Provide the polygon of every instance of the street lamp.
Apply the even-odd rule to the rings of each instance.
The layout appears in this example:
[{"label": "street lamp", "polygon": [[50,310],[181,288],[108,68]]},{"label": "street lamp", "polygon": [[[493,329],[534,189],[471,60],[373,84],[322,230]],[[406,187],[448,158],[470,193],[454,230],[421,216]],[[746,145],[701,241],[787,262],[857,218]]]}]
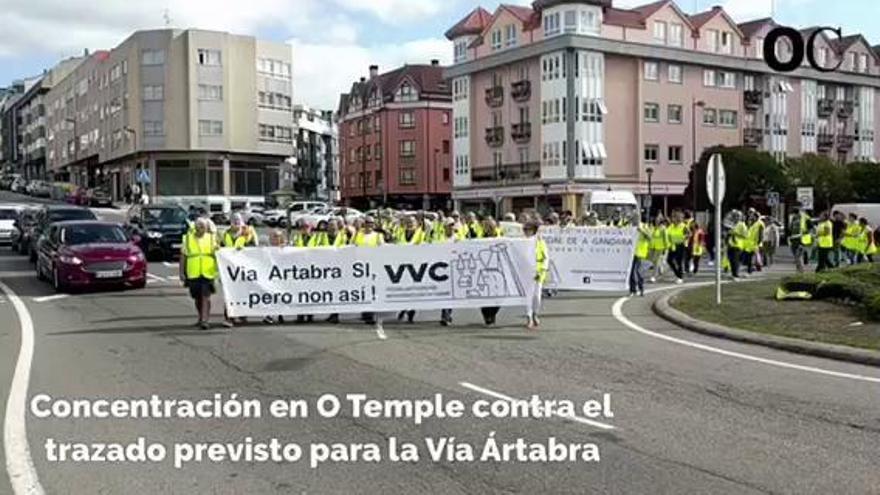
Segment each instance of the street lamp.
[{"label": "street lamp", "polygon": [[647,213],[647,218],[649,222],[652,217],[653,194],[652,187],[652,179],[654,172],[654,168],[650,166],[646,168],[647,179],[648,181],[648,188]]},{"label": "street lamp", "polygon": [[[696,137],[697,129],[697,108],[704,108],[706,104],[703,100],[696,100],[695,97],[692,101],[692,158],[695,166],[698,162],[697,153],[697,141]],[[693,192],[693,210],[695,214],[698,208],[698,200],[699,182],[696,173],[696,169],[695,167],[694,178],[694,183],[692,188]]]}]

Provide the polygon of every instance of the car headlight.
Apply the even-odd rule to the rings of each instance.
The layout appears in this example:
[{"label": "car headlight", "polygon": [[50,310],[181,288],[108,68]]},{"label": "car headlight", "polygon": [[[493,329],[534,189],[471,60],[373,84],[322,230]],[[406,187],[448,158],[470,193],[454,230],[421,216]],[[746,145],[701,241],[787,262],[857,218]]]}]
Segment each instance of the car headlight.
[{"label": "car headlight", "polygon": [[78,266],[83,264],[83,261],[79,258],[75,256],[59,255],[59,260],[61,263]]},{"label": "car headlight", "polygon": [[161,232],[153,231],[148,231],[147,234],[148,238],[153,239],[160,239],[164,236]]},{"label": "car headlight", "polygon": [[128,257],[128,261],[130,264],[134,264],[140,262],[144,262],[145,258],[142,252],[138,252],[138,253],[133,254]]}]

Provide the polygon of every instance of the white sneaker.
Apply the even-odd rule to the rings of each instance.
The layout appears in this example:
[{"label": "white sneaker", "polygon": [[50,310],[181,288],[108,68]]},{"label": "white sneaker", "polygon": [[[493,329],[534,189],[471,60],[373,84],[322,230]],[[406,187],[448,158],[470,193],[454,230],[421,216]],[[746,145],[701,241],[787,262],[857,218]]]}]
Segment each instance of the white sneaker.
[{"label": "white sneaker", "polygon": [[715,265],[713,261],[709,261],[708,264],[709,267],[714,267]]},{"label": "white sneaker", "polygon": [[683,284],[683,280],[681,279],[676,279],[675,284],[677,285],[679,285]]},{"label": "white sneaker", "polygon": [[651,277],[650,280],[651,283],[656,283],[657,281],[656,277]]}]

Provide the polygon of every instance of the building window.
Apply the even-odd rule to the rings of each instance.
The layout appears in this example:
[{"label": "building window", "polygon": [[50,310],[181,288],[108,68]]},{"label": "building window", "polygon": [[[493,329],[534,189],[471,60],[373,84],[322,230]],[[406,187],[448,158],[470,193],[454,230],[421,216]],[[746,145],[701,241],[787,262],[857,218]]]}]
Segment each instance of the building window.
[{"label": "building window", "polygon": [[285,126],[279,126],[264,124],[259,124],[258,128],[259,132],[259,140],[263,142],[288,143],[292,143],[292,128]]},{"label": "building window", "polygon": [[762,37],[757,37],[759,38],[755,38],[755,44],[756,58],[763,59],[764,43],[764,38]]},{"label": "building window", "polygon": [[492,50],[497,50],[501,49],[502,45],[502,33],[501,29],[496,29],[491,32],[491,46]]},{"label": "building window", "polygon": [[659,104],[655,103],[644,103],[644,118],[645,122],[659,122]]},{"label": "building window", "polygon": [[143,100],[148,101],[155,101],[164,99],[164,89],[163,85],[144,85],[143,88]]},{"label": "building window", "polygon": [[736,74],[732,72],[718,72],[718,83],[720,87],[730,89],[736,89]]},{"label": "building window", "polygon": [[719,51],[719,33],[717,30],[713,30],[709,29],[711,30],[707,30],[707,36],[708,50],[714,53]]},{"label": "building window", "polygon": [[399,143],[399,156],[402,158],[411,158],[415,156],[415,141],[411,140],[400,140]]},{"label": "building window", "polygon": [[818,49],[816,53],[816,61],[820,67],[825,67],[827,63],[827,58],[828,52],[827,48],[823,47]]},{"label": "building window", "polygon": [[714,87],[716,84],[716,75],[715,71],[710,69],[703,70],[703,85],[706,87]]},{"label": "building window", "polygon": [[670,64],[668,67],[668,81],[671,83],[678,83],[678,84],[682,83],[682,65]]},{"label": "building window", "polygon": [[149,137],[164,136],[164,127],[162,121],[143,121],[143,133],[145,137]]},{"label": "building window", "polygon": [[443,126],[449,125],[450,117],[449,112],[443,112],[441,115],[441,122]]},{"label": "building window", "polygon": [[199,120],[199,134],[202,136],[221,136],[223,133],[223,122],[218,120]]},{"label": "building window", "polygon": [[450,152],[450,141],[448,140],[443,140],[442,143],[442,153],[445,154],[449,154]]},{"label": "building window", "polygon": [[683,45],[683,31],[682,24],[678,23],[671,23],[669,26],[668,38],[667,39],[667,44],[671,46],[680,47]]},{"label": "building window", "polygon": [[469,81],[464,78],[458,78],[453,81],[453,101],[459,101],[468,99],[469,87]]},{"label": "building window", "polygon": [[164,64],[165,60],[165,50],[142,50],[141,55],[141,64],[145,66],[158,65]]},{"label": "building window", "polygon": [[404,129],[415,128],[414,112],[410,111],[406,111],[408,112],[403,112],[399,113],[399,128]]},{"label": "building window", "polygon": [[856,53],[854,52],[849,52],[847,55],[849,70],[854,71],[858,70],[857,69],[856,64]]},{"label": "building window", "polygon": [[718,122],[719,126],[726,127],[737,127],[737,112],[732,110],[720,110],[718,113]]},{"label": "building window", "polygon": [[266,92],[260,91],[258,94],[258,106],[262,108],[281,110],[290,110],[292,105],[291,96],[280,93]]},{"label": "building window", "polygon": [[198,65],[209,66],[218,66],[222,65],[221,60],[221,53],[219,50],[207,49],[198,49],[197,54],[197,59]]},{"label": "building window", "polygon": [[644,154],[643,152],[644,161],[650,163],[654,163],[658,162],[659,152],[659,146],[655,144],[648,144],[644,146]]},{"label": "building window", "polygon": [[517,32],[515,24],[510,24],[505,27],[505,36],[504,43],[505,47],[512,47],[517,45]]},{"label": "building window", "polygon": [[721,52],[727,54],[733,54],[733,33],[727,31],[721,32]]},{"label": "building window", "polygon": [[291,79],[291,64],[277,59],[257,58],[257,72],[260,74],[282,79]]},{"label": "building window", "polygon": [[375,160],[381,160],[382,156],[382,149],[381,145],[378,143],[374,145],[374,152],[373,152]]},{"label": "building window", "polygon": [[667,23],[663,21],[654,21],[653,26],[653,35],[654,41],[662,44],[666,44],[667,29]]},{"label": "building window", "polygon": [[418,100],[418,95],[412,86],[409,82],[404,82],[397,91],[395,96],[395,100],[399,102],[412,102]]},{"label": "building window", "polygon": [[557,34],[561,31],[560,16],[559,11],[554,13],[549,13],[544,15],[543,21],[544,31],[544,35],[547,36]]},{"label": "building window", "polygon": [[467,50],[468,42],[464,40],[455,43],[454,48],[454,62],[457,63],[467,60]]},{"label": "building window", "polygon": [[703,126],[715,126],[717,121],[717,113],[715,109],[704,108],[702,113],[703,117]]},{"label": "building window", "polygon": [[682,146],[668,146],[668,162],[672,164],[682,164]]},{"label": "building window", "polygon": [[659,64],[656,62],[647,62],[647,60],[644,64],[644,78],[647,80],[658,80],[659,76]]},{"label": "building window", "polygon": [[858,71],[862,73],[866,73],[868,70],[868,55],[866,54],[860,54],[859,57]]},{"label": "building window", "polygon": [[667,119],[668,123],[673,124],[682,124],[682,116],[683,114],[681,105],[676,105],[670,104],[668,107],[668,112]]},{"label": "building window", "polygon": [[222,86],[218,85],[213,85],[199,84],[198,89],[198,100],[218,101],[222,100]]},{"label": "building window", "polygon": [[411,168],[401,168],[399,174],[399,182],[401,186],[407,186],[416,184],[415,175],[415,169]]}]

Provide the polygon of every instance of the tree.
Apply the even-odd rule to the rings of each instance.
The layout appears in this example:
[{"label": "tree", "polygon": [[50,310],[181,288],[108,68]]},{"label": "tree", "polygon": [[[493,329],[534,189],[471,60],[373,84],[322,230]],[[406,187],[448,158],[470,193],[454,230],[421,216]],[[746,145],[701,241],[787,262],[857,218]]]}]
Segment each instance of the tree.
[{"label": "tree", "polygon": [[795,197],[797,187],[812,187],[814,191],[814,211],[818,212],[829,209],[836,203],[847,202],[853,198],[853,188],[847,168],[837,164],[827,157],[814,154],[804,154],[802,157],[786,159],[785,171],[788,178],[787,196]]},{"label": "tree", "polygon": [[854,194],[854,201],[862,203],[873,203],[880,202],[880,165],[868,162],[855,162],[847,165],[847,169]]},{"label": "tree", "polygon": [[705,150],[699,161],[692,167],[689,184],[685,191],[687,204],[693,204],[694,185],[698,192],[698,210],[710,209],[706,184],[706,174],[710,157],[715,153],[721,154],[724,165],[726,180],[726,193],[723,206],[726,211],[733,208],[742,209],[752,206],[764,206],[758,198],[764,198],[769,191],[782,192],[788,189],[788,181],[782,167],[770,154],[745,147],[714,147]]}]

